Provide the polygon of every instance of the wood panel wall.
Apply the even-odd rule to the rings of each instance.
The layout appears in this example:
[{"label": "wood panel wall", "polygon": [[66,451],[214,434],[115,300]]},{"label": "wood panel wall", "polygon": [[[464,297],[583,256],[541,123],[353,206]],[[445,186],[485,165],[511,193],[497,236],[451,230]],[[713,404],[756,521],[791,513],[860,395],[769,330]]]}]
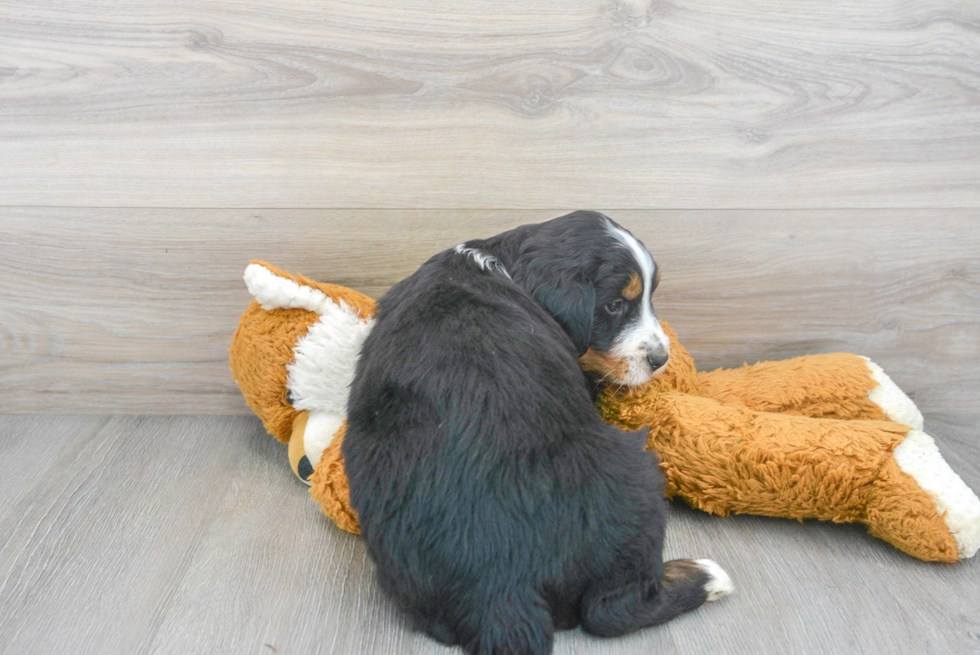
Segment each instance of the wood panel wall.
[{"label": "wood panel wall", "polygon": [[681,208],[976,207],[980,175],[980,4],[969,0],[849,0],[774,3],[770,0],[421,0],[400,3],[387,0],[183,0],[162,4],[112,0],[2,1],[0,85],[0,204],[183,207],[536,208],[566,207]]},{"label": "wood panel wall", "polygon": [[980,408],[980,4],[969,0],[850,0],[774,3],[769,0],[422,0],[398,3],[385,0],[179,0],[164,4],[101,0],[0,2],[0,411],[247,412],[227,372],[225,348],[248,298],[239,276],[251,257],[378,295],[439,248],[581,207],[602,209],[642,236],[666,269],[658,310],[674,324],[704,367],[831,350],[853,350],[875,357],[928,409]]},{"label": "wood panel wall", "polygon": [[[251,300],[240,277],[251,257],[321,280],[345,284],[377,297],[435,252],[465,240],[559,215],[564,211],[95,209],[9,208],[0,211],[0,343],[4,347],[0,380],[0,411],[231,413],[248,412],[228,372],[226,351],[238,317]],[[980,210],[806,210],[657,211],[607,210],[647,244],[664,271],[655,309],[676,328],[702,367],[729,366],[814,352],[853,351],[875,358],[927,410],[980,410]]]}]

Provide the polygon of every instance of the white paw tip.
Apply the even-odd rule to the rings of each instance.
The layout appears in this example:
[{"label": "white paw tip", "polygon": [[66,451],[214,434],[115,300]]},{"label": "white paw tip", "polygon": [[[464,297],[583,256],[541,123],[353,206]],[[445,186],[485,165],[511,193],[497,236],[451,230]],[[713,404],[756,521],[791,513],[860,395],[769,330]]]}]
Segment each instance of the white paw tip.
[{"label": "white paw tip", "polygon": [[959,556],[964,559],[974,556],[980,547],[980,499],[951,468],[942,456],[933,439],[926,433],[913,429],[908,432],[905,439],[894,449],[893,455],[899,467],[913,478],[920,487],[931,495],[936,505],[937,512],[943,517],[951,534],[957,542]]},{"label": "white paw tip", "polygon": [[868,399],[880,407],[892,421],[921,430],[924,424],[923,416],[914,403],[890,378],[880,366],[866,357],[862,357],[866,362],[873,380],[879,384],[868,392]]},{"label": "white paw tip", "polygon": [[734,585],[730,576],[713,560],[705,559],[694,560],[710,577],[710,580],[705,584],[704,588],[707,594],[706,602],[710,602],[715,601],[732,593],[734,589]]}]

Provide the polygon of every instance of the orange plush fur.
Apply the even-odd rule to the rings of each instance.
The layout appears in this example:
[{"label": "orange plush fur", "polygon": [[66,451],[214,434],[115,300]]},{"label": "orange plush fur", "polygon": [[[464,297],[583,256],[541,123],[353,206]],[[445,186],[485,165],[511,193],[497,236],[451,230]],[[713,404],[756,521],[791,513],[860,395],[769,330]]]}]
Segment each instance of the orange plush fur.
[{"label": "orange plush fur", "polygon": [[658,454],[668,497],[679,496],[694,507],[714,514],[745,513],[787,518],[866,523],[870,533],[921,559],[950,562],[958,560],[956,541],[942,519],[931,496],[898,467],[891,451],[906,438],[909,427],[889,421],[881,409],[866,398],[876,384],[862,358],[844,353],[810,356],[709,373],[696,373],[692,358],[665,324],[671,343],[671,356],[666,373],[637,388],[606,391],[597,404],[604,419],[628,429],[650,426],[648,446]]},{"label": "orange plush fur", "polygon": [[[865,359],[845,353],[811,356],[711,372],[697,372],[692,359],[665,324],[672,343],[667,371],[640,387],[604,390],[597,403],[603,419],[628,429],[650,426],[648,448],[657,451],[669,496],[679,496],[692,506],[714,514],[747,513],[790,518],[865,523],[870,533],[923,560],[950,562],[958,560],[957,543],[931,495],[898,466],[892,453],[911,428],[888,420],[883,410],[867,397],[876,385]],[[297,413],[286,400],[286,368],[295,342],[317,318],[313,313],[294,309],[265,311],[254,301],[242,318],[231,349],[232,371],[250,406],[279,441],[304,438],[292,430]],[[357,517],[350,505],[341,449],[343,424],[319,457],[310,476],[311,495],[342,529],[358,533]],[[314,282],[268,269],[356,306],[365,318],[373,313],[374,301],[348,289]]]},{"label": "orange plush fur", "polygon": [[[229,352],[232,374],[250,407],[262,421],[269,433],[281,442],[289,442],[297,412],[286,399],[286,367],[293,359],[293,350],[298,339],[306,334],[310,327],[321,318],[315,312],[303,309],[263,309],[258,300],[253,300],[241,318]],[[300,285],[318,289],[330,298],[342,301],[368,315],[373,314],[375,303],[373,299],[349,288],[316,282],[301,276],[293,276],[264,262],[253,260],[253,264],[260,265],[280,277],[291,280]]]}]

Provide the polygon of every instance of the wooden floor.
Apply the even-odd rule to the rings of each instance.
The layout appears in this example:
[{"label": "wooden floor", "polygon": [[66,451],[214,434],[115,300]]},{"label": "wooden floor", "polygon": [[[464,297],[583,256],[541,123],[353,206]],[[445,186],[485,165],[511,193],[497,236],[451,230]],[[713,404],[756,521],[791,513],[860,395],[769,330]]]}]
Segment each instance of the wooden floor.
[{"label": "wooden floor", "polygon": [[[362,542],[333,528],[287,471],[284,452],[250,415],[228,372],[226,347],[249,299],[240,276],[251,258],[378,296],[435,252],[464,240],[582,208],[604,210],[643,239],[664,269],[656,305],[703,368],[841,349],[870,355],[914,398],[941,450],[973,489],[980,489],[980,3],[973,0],[408,0],[178,0],[166,3],[119,0],[0,0],[0,653],[452,653],[411,632],[375,587]],[[714,557],[735,576],[736,595],[660,628],[608,643],[574,632],[558,637],[557,653],[980,653],[980,564],[930,565],[912,560],[854,527],[739,517],[721,519],[673,506],[667,555]]]},{"label": "wooden floor", "polygon": [[[346,654],[453,653],[411,630],[377,589],[362,540],[333,527],[286,467],[285,447],[269,438],[254,417],[78,416],[0,416],[3,470],[0,489],[0,654],[34,653],[341,653]],[[558,635],[555,654],[623,653],[980,653],[980,558],[954,565],[923,564],[852,526],[747,517],[718,518],[674,504],[671,512],[666,555],[715,558],[733,575],[736,594],[669,623],[622,639],[598,640],[577,630]],[[973,417],[927,416],[927,429],[937,437],[948,460],[972,488],[980,488],[980,419]]]}]

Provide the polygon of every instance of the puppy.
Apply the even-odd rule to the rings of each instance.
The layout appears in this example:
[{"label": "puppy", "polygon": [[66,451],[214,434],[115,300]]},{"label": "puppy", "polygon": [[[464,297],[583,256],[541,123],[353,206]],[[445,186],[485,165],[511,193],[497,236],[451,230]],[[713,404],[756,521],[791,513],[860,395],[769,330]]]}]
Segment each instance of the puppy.
[{"label": "puppy", "polygon": [[726,573],[711,560],[662,560],[665,507],[662,482],[654,455],[643,451],[648,430],[626,433],[601,421],[589,392],[597,380],[635,386],[667,365],[669,343],[654,313],[650,297],[659,279],[656,265],[640,241],[605,216],[594,212],[578,212],[538,225],[523,226],[488,239],[470,241],[433,257],[379,300],[375,326],[365,341],[351,388],[343,452],[353,505],[381,584],[433,638],[475,654],[550,654],[555,630],[579,626],[596,635],[616,636],[662,622],[728,593],[733,588]]}]

